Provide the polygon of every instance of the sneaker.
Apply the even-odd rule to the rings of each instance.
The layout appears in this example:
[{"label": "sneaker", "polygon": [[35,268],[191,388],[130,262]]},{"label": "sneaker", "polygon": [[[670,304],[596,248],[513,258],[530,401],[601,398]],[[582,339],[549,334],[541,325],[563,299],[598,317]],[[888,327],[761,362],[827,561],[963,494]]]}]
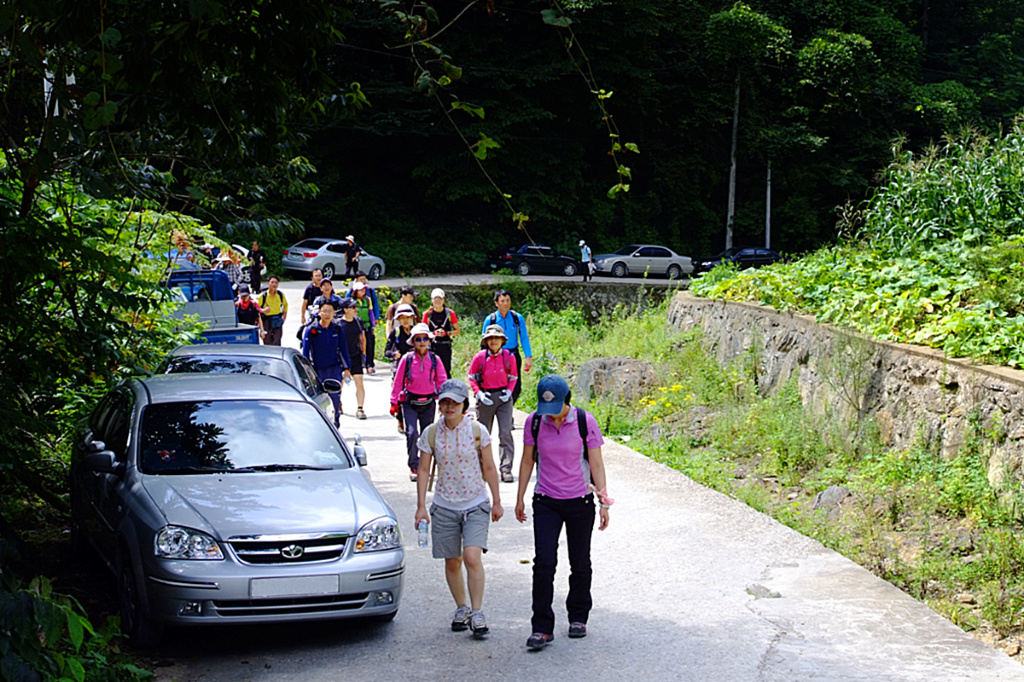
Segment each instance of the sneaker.
[{"label": "sneaker", "polygon": [[417,469],[410,469],[410,481],[415,482],[418,480],[418,473]]},{"label": "sneaker", "polygon": [[570,638],[584,638],[587,634],[586,624],[581,622],[574,622],[569,625],[568,636]]},{"label": "sneaker", "polygon": [[471,611],[470,607],[464,605],[458,607],[453,614],[451,624],[451,630],[455,632],[467,630],[470,626],[470,621]]},{"label": "sneaker", "polygon": [[475,611],[470,614],[469,622],[469,626],[473,633],[473,637],[477,639],[481,639],[485,637],[489,631],[482,611]]},{"label": "sneaker", "polygon": [[514,476],[509,472],[501,472],[501,481],[505,483],[510,483],[514,482]]},{"label": "sneaker", "polygon": [[541,633],[532,633],[528,639],[526,645],[529,650],[536,651],[543,648],[554,639],[553,635]]},{"label": "sneaker", "polygon": [[372,367],[367,367],[366,370],[367,374],[371,375],[375,374],[375,368],[371,366]]},{"label": "sneaker", "polygon": [[367,418],[364,411],[362,407],[358,407],[360,408],[357,408],[356,417],[358,419],[363,420],[367,419]]}]

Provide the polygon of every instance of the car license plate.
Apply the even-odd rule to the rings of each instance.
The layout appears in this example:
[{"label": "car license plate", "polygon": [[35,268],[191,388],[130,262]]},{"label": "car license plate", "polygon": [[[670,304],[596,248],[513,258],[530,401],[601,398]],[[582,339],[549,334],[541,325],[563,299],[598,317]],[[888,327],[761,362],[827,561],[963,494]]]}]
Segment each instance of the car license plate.
[{"label": "car license plate", "polygon": [[340,593],[340,575],[333,575],[296,577],[292,578],[272,578],[252,579],[250,583],[250,597],[255,598],[288,597],[325,595]]},{"label": "car license plate", "polygon": [[301,253],[289,253],[287,257],[291,260],[301,260],[303,257]]}]

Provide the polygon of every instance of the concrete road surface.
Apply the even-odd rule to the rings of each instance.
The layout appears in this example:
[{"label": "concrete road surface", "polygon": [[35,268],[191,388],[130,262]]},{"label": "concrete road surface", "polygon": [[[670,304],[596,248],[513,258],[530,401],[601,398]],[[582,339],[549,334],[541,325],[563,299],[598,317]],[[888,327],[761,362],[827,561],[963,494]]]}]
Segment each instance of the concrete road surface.
[{"label": "concrete road surface", "polygon": [[[615,499],[608,530],[594,533],[594,606],[586,639],[568,640],[564,606],[567,564],[563,547],[556,584],[556,629],[554,642],[541,652],[527,652],[524,645],[529,634],[532,527],[514,521],[515,484],[500,485],[506,517],[491,527],[484,608],[492,632],[485,642],[448,629],[453,605],[444,582],[442,563],[415,545],[415,486],[408,479],[404,441],[387,411],[390,377],[386,370],[367,380],[366,421],[355,421],[352,387],[344,389],[342,432],[362,435],[374,481],[399,515],[408,549],[405,589],[398,617],[390,624],[344,622],[174,631],[157,653],[157,680],[187,682],[385,680],[628,680],[761,681],[885,681],[1024,680],[1024,668],[1006,656],[977,641],[923,605],[834,552],[734,500],[707,489],[621,445],[606,442],[609,491]],[[523,413],[518,413],[517,452],[521,451]],[[285,331],[286,344],[294,343],[294,321]]]}]

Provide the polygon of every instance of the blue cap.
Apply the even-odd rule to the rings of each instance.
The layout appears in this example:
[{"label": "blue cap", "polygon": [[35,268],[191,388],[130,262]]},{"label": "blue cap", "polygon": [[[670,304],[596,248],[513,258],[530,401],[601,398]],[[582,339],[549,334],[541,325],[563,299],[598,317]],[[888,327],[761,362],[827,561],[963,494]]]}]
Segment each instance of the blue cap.
[{"label": "blue cap", "polygon": [[557,415],[562,411],[566,396],[569,394],[570,389],[565,379],[557,375],[548,375],[540,379],[537,388],[538,404],[536,412],[539,415]]}]

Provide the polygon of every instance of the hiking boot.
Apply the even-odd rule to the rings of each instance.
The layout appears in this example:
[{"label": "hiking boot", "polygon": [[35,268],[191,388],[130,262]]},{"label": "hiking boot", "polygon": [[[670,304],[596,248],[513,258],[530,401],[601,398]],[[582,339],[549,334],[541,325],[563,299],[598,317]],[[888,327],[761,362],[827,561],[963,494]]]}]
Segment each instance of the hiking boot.
[{"label": "hiking boot", "polygon": [[451,630],[455,632],[467,630],[470,626],[471,608],[464,605],[458,607],[452,615]]},{"label": "hiking boot", "polygon": [[514,482],[514,476],[509,472],[501,472],[501,481],[505,483],[510,483]]},{"label": "hiking boot", "polygon": [[534,651],[542,649],[550,642],[554,639],[553,635],[542,633],[532,633],[528,639],[526,645],[529,650]]},{"label": "hiking boot", "polygon": [[473,633],[473,637],[477,639],[483,639],[489,631],[482,611],[475,611],[470,614],[469,622],[469,626]]},{"label": "hiking boot", "polygon": [[570,638],[584,638],[587,634],[586,624],[581,622],[574,622],[569,625],[568,636]]},{"label": "hiking boot", "polygon": [[356,416],[357,419],[363,420],[367,419],[366,415],[362,407],[358,407],[357,409]]}]

